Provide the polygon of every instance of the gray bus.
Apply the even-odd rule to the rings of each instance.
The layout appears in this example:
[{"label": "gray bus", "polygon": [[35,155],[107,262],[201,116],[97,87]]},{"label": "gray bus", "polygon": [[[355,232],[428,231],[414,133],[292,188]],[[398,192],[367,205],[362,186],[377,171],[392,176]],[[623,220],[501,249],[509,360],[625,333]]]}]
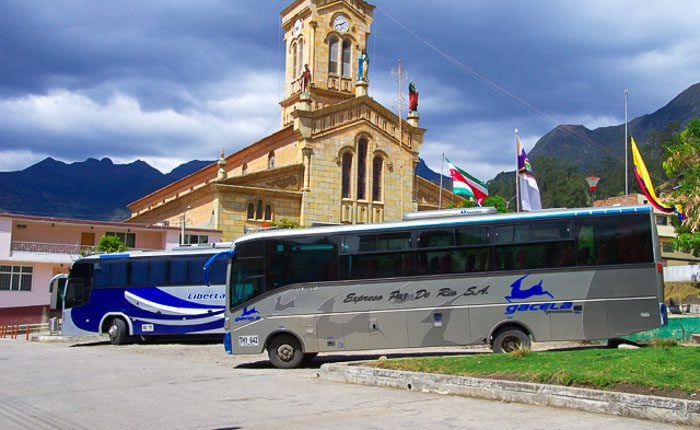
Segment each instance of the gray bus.
[{"label": "gray bus", "polygon": [[531,340],[544,341],[609,339],[665,325],[666,319],[657,236],[650,206],[625,207],[548,210],[527,213],[459,215],[448,211],[448,216],[420,216],[400,222],[360,225],[343,225],[260,232],[241,237],[221,256],[229,257],[224,328],[225,349],[230,353],[251,354],[267,351],[272,365],[281,368],[295,368],[320,352],[488,344],[496,353],[529,347]]}]

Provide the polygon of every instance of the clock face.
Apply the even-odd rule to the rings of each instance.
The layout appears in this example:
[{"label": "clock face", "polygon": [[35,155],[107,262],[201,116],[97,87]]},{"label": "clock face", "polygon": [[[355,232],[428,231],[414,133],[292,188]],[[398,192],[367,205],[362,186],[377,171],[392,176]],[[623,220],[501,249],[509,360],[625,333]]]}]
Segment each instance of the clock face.
[{"label": "clock face", "polygon": [[347,18],[343,15],[339,15],[333,20],[333,25],[336,30],[340,32],[346,32],[349,28],[349,24]]},{"label": "clock face", "polygon": [[302,21],[299,19],[298,18],[294,24],[293,31],[294,35],[298,35],[300,33],[302,25]]}]

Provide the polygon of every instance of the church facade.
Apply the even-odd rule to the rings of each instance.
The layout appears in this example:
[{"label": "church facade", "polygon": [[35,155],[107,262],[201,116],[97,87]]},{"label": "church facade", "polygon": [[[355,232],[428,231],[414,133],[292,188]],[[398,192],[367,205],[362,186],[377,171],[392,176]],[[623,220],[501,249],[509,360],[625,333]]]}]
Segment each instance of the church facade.
[{"label": "church facade", "polygon": [[401,118],[368,96],[371,72],[366,50],[375,7],[361,0],[296,0],[281,12],[285,46],[285,95],[281,102],[282,122],[280,130],[228,156],[222,150],[218,162],[152,193],[130,204],[131,217],[127,222],[217,229],[222,231],[223,240],[232,240],[248,231],[286,220],[305,226],[321,223],[369,223],[401,220],[404,213],[437,208],[440,194],[442,207],[460,204],[461,198],[414,174],[425,130],[419,127],[418,111],[410,111],[406,119]]}]

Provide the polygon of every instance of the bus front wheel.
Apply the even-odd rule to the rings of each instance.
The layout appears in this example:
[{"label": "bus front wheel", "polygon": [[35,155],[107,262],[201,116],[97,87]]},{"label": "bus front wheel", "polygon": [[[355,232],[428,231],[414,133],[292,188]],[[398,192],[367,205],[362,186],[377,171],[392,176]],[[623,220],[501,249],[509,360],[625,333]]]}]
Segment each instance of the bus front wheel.
[{"label": "bus front wheel", "polygon": [[120,345],[125,343],[127,339],[128,335],[128,329],[126,324],[123,319],[119,318],[113,318],[109,326],[108,333],[110,341],[113,345]]},{"label": "bus front wheel", "polygon": [[519,349],[530,349],[530,340],[528,335],[521,329],[515,328],[511,328],[499,332],[495,337],[492,346],[493,351],[497,353],[509,353]]},{"label": "bus front wheel", "polygon": [[278,335],[271,340],[268,346],[268,354],[270,362],[277,368],[296,368],[302,363],[304,356],[300,343],[294,336],[288,335]]}]

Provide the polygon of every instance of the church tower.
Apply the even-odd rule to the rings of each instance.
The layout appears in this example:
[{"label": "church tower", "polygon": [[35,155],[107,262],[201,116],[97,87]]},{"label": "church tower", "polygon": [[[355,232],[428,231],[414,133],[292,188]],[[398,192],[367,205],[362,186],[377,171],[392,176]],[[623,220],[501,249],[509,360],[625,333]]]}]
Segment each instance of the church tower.
[{"label": "church tower", "polygon": [[438,208],[440,195],[445,202],[447,192],[415,174],[425,129],[419,127],[417,109],[412,109],[404,119],[368,95],[368,84],[377,71],[370,71],[367,46],[375,7],[362,0],[290,0],[291,4],[280,13],[285,45],[284,94],[281,101],[282,123],[279,130],[225,156],[222,149],[219,161],[131,203],[132,222],[178,225],[186,213],[188,226],[221,229],[223,241],[233,240],[246,232],[268,227],[273,223],[291,221],[303,226],[328,223],[359,224],[401,220],[406,212]]},{"label": "church tower", "polygon": [[[375,7],[361,0],[296,0],[281,12],[282,26],[284,32],[285,52],[285,95],[281,103],[282,111],[282,128],[289,125],[294,121],[290,113],[299,108],[315,110],[347,100],[355,96],[355,88],[357,83],[366,88],[369,61],[363,63],[364,76],[358,76],[360,67],[360,58],[367,45]],[[309,70],[304,77],[307,65]]]}]

